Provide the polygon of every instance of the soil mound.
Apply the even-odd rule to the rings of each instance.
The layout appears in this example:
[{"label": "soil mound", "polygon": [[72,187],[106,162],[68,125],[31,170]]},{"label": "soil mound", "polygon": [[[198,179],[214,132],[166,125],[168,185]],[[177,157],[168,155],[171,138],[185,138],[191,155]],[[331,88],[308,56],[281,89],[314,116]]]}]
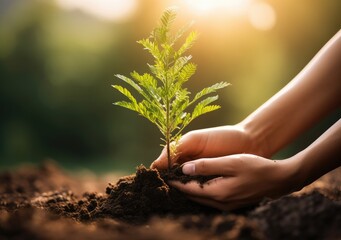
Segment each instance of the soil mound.
[{"label": "soil mound", "polygon": [[[138,167],[135,174],[120,178],[116,184],[111,183],[104,187],[97,187],[97,191],[86,191],[91,186],[105,186],[101,180],[84,181],[78,177],[71,177],[50,161],[39,167],[23,167],[14,171],[0,172],[0,239],[179,239],[183,238],[200,239],[341,239],[341,169],[337,169],[318,180],[298,193],[292,194],[273,201],[267,200],[250,209],[236,212],[221,212],[192,202],[187,199],[177,190],[167,185],[167,180],[183,178],[178,170],[174,169],[171,173],[148,169],[142,166]],[[182,179],[181,181],[188,181],[191,179]]]}]

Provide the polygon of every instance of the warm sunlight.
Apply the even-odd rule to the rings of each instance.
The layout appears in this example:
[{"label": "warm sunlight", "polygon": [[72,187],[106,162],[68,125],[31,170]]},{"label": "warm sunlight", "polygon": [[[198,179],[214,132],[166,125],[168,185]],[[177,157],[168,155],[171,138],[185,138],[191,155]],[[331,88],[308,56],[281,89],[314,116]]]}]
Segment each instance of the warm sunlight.
[{"label": "warm sunlight", "polygon": [[58,5],[66,9],[75,9],[80,10],[87,13],[99,18],[106,20],[115,21],[120,21],[128,19],[134,12],[138,4],[136,0],[123,0],[125,1],[117,0],[56,0]]},{"label": "warm sunlight", "polygon": [[210,14],[215,14],[219,15],[226,16],[246,17],[253,27],[259,30],[270,30],[275,26],[276,22],[276,13],[272,6],[264,1],[260,0],[186,0],[182,1],[187,5],[189,11],[195,14],[201,15]]},{"label": "warm sunlight", "polygon": [[198,14],[203,14],[214,11],[218,10],[222,10],[230,14],[235,14],[237,15],[242,13],[246,11],[250,4],[251,0],[186,0],[185,2],[187,3],[190,9],[194,11]]},{"label": "warm sunlight", "polygon": [[273,28],[276,22],[276,14],[274,10],[269,4],[262,2],[257,2],[253,4],[252,4],[250,8],[249,15],[249,20],[253,27],[260,30],[269,30]]}]

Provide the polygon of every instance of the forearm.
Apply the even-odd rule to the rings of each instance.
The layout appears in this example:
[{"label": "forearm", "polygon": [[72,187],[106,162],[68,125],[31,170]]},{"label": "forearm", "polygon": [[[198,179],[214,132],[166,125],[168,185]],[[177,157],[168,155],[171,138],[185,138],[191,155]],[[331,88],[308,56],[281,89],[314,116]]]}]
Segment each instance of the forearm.
[{"label": "forearm", "polygon": [[327,114],[341,106],[341,30],[328,43],[302,71],[286,86],[279,92],[248,117],[241,123],[259,146],[266,146],[263,150],[263,156],[268,157],[272,155]]},{"label": "forearm", "polygon": [[312,182],[320,177],[326,173],[340,166],[341,166],[341,119],[340,119],[312,144],[309,147],[292,157],[292,160],[296,167],[298,175],[299,182],[304,186]]}]

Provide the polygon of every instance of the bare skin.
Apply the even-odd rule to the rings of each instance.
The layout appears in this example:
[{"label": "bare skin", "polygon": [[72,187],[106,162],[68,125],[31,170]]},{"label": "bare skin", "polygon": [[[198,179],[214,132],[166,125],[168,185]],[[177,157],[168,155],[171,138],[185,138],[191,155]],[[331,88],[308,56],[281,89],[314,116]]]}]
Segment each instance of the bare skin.
[{"label": "bare skin", "polygon": [[[222,175],[206,183],[203,188],[194,182],[183,184],[176,182],[170,182],[173,186],[184,192],[188,197],[194,201],[223,210],[231,210],[258,202],[265,197],[274,198],[300,189],[329,171],[341,166],[341,120],[338,121],[313,143],[307,148],[290,158],[277,161],[268,159],[275,153],[328,114],[341,107],[341,31],[339,31],[320,51],[304,69],[285,87],[239,124],[193,131],[186,134],[181,138],[178,148],[178,157],[172,161],[183,164],[183,174],[196,175]],[[167,168],[167,158],[164,150],[161,154],[153,163],[151,167],[161,169]]]}]

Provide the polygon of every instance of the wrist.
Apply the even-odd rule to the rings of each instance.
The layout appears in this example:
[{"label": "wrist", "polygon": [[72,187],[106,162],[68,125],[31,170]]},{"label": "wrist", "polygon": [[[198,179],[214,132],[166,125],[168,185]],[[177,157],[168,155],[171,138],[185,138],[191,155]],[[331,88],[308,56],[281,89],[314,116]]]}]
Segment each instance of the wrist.
[{"label": "wrist", "polygon": [[301,190],[307,183],[307,175],[305,170],[306,170],[303,165],[303,161],[301,156],[300,155],[296,155],[294,156],[289,158],[281,161],[283,164],[283,170],[285,173],[286,178],[285,176],[284,184],[286,184],[289,188],[289,192],[293,192]]},{"label": "wrist", "polygon": [[248,153],[254,154],[260,156],[268,158],[272,156],[274,154],[271,150],[270,144],[269,143],[269,139],[266,137],[267,135],[264,130],[264,128],[259,127],[252,121],[246,121],[248,120],[244,121],[236,125],[244,130],[242,131],[244,132],[247,144],[247,149]]},{"label": "wrist", "polygon": [[305,186],[305,182],[302,176],[302,169],[300,160],[294,157],[282,160],[274,160],[273,167],[270,171],[272,182],[274,188],[273,195],[276,197],[281,196],[295,192],[301,190]]}]

